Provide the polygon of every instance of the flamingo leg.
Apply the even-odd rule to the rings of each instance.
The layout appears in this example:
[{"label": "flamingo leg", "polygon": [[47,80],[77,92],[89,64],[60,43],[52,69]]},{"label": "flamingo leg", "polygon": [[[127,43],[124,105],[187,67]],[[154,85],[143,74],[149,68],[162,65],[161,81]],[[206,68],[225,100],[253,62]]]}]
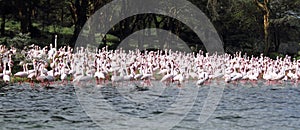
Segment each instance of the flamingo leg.
[{"label": "flamingo leg", "polygon": [[62,82],[61,80],[59,84],[62,85],[63,83],[63,79]]},{"label": "flamingo leg", "polygon": [[66,80],[66,85],[70,84],[69,83],[69,82],[70,81]]},{"label": "flamingo leg", "polygon": [[65,85],[65,81],[63,79],[61,82],[62,85]]},{"label": "flamingo leg", "polygon": [[30,84],[33,88],[33,84],[34,85],[32,80],[31,79]]}]

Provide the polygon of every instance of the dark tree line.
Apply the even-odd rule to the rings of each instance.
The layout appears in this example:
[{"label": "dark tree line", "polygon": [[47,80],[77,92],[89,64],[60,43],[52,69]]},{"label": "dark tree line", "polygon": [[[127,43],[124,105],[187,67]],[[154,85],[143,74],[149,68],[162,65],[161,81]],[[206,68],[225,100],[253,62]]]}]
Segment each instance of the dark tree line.
[{"label": "dark tree line", "polygon": [[[262,52],[269,54],[275,52],[281,52],[280,47],[282,44],[293,45],[300,43],[299,37],[300,31],[300,1],[298,0],[218,0],[188,0],[200,8],[210,19],[213,23],[224,43],[226,51],[230,53],[237,51],[242,51],[254,54]],[[109,0],[20,0],[0,0],[0,8],[1,24],[0,29],[1,37],[8,37],[12,38],[19,33],[30,33],[31,39],[40,39],[43,43],[43,39],[52,37],[53,33],[67,37],[63,41],[74,47],[76,39],[89,17],[95,13],[100,8],[112,0]],[[201,44],[201,40],[196,36],[194,32],[178,20],[165,16],[153,14],[146,14],[133,16],[119,22],[114,28],[109,31],[109,34],[117,37],[120,41],[108,39],[106,34],[103,40],[102,46],[108,45],[109,41],[114,43],[109,46],[115,46],[122,40],[134,32],[147,28],[160,28],[171,32],[177,35],[192,47],[199,49],[204,49]],[[57,28],[71,28],[72,34],[65,34]],[[50,26],[54,29],[51,32],[47,30]],[[18,23],[13,25],[7,23]],[[10,26],[17,26],[16,29]],[[126,6],[124,6],[123,10],[126,10]],[[89,23],[92,27],[94,23]],[[176,14],[176,10],[169,10],[175,12]]]}]

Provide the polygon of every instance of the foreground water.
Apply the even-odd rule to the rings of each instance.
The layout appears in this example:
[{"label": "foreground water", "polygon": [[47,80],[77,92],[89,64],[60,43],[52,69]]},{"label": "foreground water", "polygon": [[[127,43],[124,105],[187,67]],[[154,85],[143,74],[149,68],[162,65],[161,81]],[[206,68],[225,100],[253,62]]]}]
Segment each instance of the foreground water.
[{"label": "foreground water", "polygon": [[[88,102],[92,102],[104,100],[114,108],[104,110],[119,113],[126,116],[144,119],[157,116],[165,112],[172,104],[176,103],[176,99],[181,91],[191,94],[184,97],[196,100],[190,104],[193,106],[186,115],[178,115],[184,118],[177,123],[173,120],[167,120],[163,121],[176,125],[171,129],[300,129],[300,86],[291,84],[267,85],[260,82],[256,84],[226,84],[221,99],[218,103],[216,109],[205,123],[199,123],[199,117],[209,91],[213,87],[221,88],[222,83],[214,83],[195,89],[192,83],[182,87],[172,86],[167,87],[158,85],[153,86],[148,89],[136,89],[134,83],[129,83],[120,87],[103,87],[93,88],[93,92],[101,92],[103,96],[99,97],[89,98],[89,100],[82,104],[82,99],[77,93],[85,93],[90,88],[77,88],[76,91],[73,85],[63,86],[58,85],[52,88],[35,87],[34,89],[27,84],[11,86],[1,88],[0,97],[0,123],[1,129],[89,129],[118,128],[127,124],[113,123],[120,118],[112,117],[105,117],[106,121],[111,121],[109,125],[103,126],[104,119],[101,123],[92,120],[96,119],[87,115],[91,115],[84,106]],[[145,129],[151,129],[145,122]],[[192,94],[197,90],[196,97]]]}]

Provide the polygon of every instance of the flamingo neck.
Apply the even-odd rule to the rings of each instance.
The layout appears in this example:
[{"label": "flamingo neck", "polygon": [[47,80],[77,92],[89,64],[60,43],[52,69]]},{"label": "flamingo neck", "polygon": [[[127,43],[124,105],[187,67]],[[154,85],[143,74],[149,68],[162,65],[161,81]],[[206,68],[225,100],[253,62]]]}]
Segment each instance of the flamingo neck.
[{"label": "flamingo neck", "polygon": [[5,73],[6,71],[6,62],[3,62],[3,75],[7,74]]},{"label": "flamingo neck", "polygon": [[25,72],[28,73],[28,64],[26,62],[25,67]]}]

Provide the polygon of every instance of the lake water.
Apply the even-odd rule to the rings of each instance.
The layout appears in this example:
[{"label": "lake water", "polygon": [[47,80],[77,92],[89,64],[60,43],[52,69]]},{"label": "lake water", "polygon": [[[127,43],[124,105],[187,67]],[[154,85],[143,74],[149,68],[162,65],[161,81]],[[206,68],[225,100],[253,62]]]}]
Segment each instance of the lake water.
[{"label": "lake water", "polygon": [[[134,128],[134,125],[127,123],[118,123],[118,119],[123,121],[124,117],[140,119],[141,120],[145,119],[153,122],[152,117],[166,116],[173,117],[183,117],[177,123],[175,119],[164,120],[164,123],[175,125],[172,129],[300,129],[300,86],[291,83],[272,85],[265,84],[261,81],[256,84],[247,83],[245,84],[234,84],[214,83],[197,88],[192,82],[184,86],[180,87],[173,85],[167,87],[162,85],[156,84],[146,89],[137,89],[133,83],[129,83],[118,85],[123,87],[101,86],[103,87],[78,87],[71,85],[66,86],[56,85],[52,88],[37,87],[33,88],[27,84],[3,87],[0,91],[0,123],[1,129],[99,129]],[[199,117],[206,100],[211,87],[221,88],[221,84],[225,86],[223,92],[215,110],[204,123],[199,123]],[[180,94],[186,94],[182,98],[186,100],[191,107],[186,114],[182,115],[179,111],[171,112],[166,111],[173,105],[179,102]],[[115,115],[102,117],[91,116],[91,106],[95,106],[94,110],[105,113],[120,113],[122,117],[115,117]],[[144,129],[154,129],[147,122],[143,122],[140,126],[145,126]],[[112,109],[107,109],[105,105],[95,104],[100,101],[105,101]],[[88,101],[82,95],[89,95]],[[187,107],[184,102],[181,107]],[[102,96],[97,96],[100,92]]]}]

